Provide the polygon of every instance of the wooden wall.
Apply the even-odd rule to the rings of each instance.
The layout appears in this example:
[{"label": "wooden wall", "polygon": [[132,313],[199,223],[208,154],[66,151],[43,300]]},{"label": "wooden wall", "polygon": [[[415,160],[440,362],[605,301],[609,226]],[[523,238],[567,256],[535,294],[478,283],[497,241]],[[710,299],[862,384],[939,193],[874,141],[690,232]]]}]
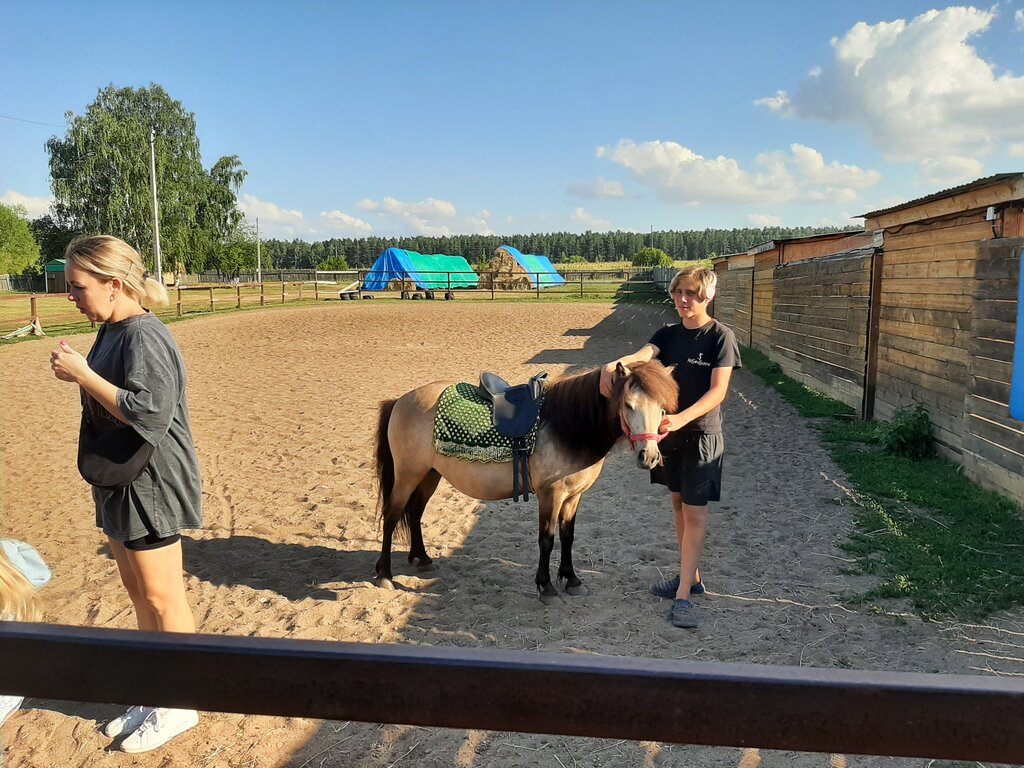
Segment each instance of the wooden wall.
[{"label": "wooden wall", "polygon": [[749,346],[751,334],[751,305],[753,268],[741,268],[716,271],[719,280],[718,291],[713,305],[715,318],[732,329],[741,345]]},{"label": "wooden wall", "polygon": [[774,268],[779,264],[779,250],[776,248],[756,254],[752,277],[752,288],[753,292],[751,326],[751,346],[766,354],[771,355],[772,311],[774,289],[773,280]]},{"label": "wooden wall", "polygon": [[984,484],[996,487],[1024,500],[1024,423],[1009,416],[1010,385],[1017,331],[1019,283],[1024,238],[1012,238],[978,243],[973,290],[973,315],[970,332],[967,392],[963,405],[964,421],[961,461],[968,475]]},{"label": "wooden wall", "polygon": [[860,411],[864,392],[870,298],[872,249],[861,249],[853,252],[779,266],[774,269],[771,333],[771,356],[790,376]]},{"label": "wooden wall", "polygon": [[874,406],[875,418],[888,420],[899,407],[921,404],[929,410],[935,429],[938,450],[948,458],[958,461],[963,448],[963,404],[967,390],[973,287],[977,242],[992,235],[990,224],[984,220],[984,211],[955,216],[940,222],[925,221],[904,224],[886,231],[880,301],[879,345],[877,352],[877,376]]}]

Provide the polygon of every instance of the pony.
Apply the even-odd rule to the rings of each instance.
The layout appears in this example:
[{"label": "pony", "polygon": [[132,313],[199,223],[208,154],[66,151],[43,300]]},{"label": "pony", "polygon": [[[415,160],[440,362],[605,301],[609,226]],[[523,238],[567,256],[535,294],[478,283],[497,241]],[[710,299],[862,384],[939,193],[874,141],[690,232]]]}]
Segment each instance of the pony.
[{"label": "pony", "polygon": [[[678,387],[669,369],[656,360],[625,366],[617,363],[609,398],[599,393],[600,369],[560,379],[545,385],[534,450],[529,459],[530,476],[539,507],[539,561],[535,579],[541,601],[551,605],[559,597],[550,577],[550,558],[557,524],[561,546],[561,557],[557,575],[569,596],[587,593],[573,567],[572,554],[575,518],[581,495],[597,481],[607,455],[619,439],[626,435],[639,467],[650,470],[661,462],[659,426],[665,413],[675,413],[678,407]],[[382,549],[375,568],[377,586],[394,590],[391,562],[392,541],[397,527],[409,533],[408,561],[422,571],[432,570],[433,562],[426,552],[420,523],[423,513],[442,476],[459,491],[478,500],[502,500],[514,495],[511,462],[476,462],[437,453],[434,446],[433,429],[439,396],[453,382],[437,381],[415,389],[398,398],[380,402],[375,445],[379,519],[382,529]]]}]

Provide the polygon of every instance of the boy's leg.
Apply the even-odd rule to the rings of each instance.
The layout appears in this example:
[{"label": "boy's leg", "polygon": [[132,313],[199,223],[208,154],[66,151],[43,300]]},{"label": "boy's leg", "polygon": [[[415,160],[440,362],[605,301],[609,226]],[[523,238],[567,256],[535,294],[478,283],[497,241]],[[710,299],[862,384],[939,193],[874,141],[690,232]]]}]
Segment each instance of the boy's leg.
[{"label": "boy's leg", "polygon": [[699,566],[706,536],[708,509],[707,505],[697,506],[683,503],[680,494],[672,493],[680,560],[680,585],[675,599],[688,599],[690,594],[690,586],[699,580]]}]

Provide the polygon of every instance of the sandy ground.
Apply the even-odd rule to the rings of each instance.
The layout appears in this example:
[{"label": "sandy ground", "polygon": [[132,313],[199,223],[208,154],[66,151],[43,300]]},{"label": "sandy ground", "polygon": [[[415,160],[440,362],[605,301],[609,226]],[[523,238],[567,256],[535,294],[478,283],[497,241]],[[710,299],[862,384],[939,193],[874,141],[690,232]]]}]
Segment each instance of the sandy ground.
[{"label": "sandy ground", "polygon": [[[844,480],[806,424],[752,375],[738,371],[726,406],[727,470],[724,501],[712,508],[704,571],[710,593],[699,601],[700,630],[676,630],[666,621],[669,604],[646,593],[646,584],[672,569],[675,557],[668,497],[617,447],[598,482],[581,503],[574,555],[590,594],[547,609],[537,599],[531,577],[536,563],[535,507],[510,502],[478,503],[442,484],[425,515],[425,541],[439,568],[426,579],[407,567],[402,544],[394,556],[397,591],[381,591],[371,584],[379,544],[371,470],[371,431],[376,403],[438,377],[475,380],[483,368],[517,381],[544,369],[555,375],[587,369],[636,347],[670,316],[650,307],[376,301],[233,314],[172,324],[190,374],[189,398],[203,475],[206,526],[185,541],[188,592],[201,632],[383,643],[423,644],[864,669],[982,674],[1024,673],[1024,627],[1019,613],[979,626],[922,622],[896,613],[852,609],[841,599],[866,584],[841,572],[847,560],[837,545],[850,530],[852,513]],[[805,754],[207,713],[197,727],[156,753],[124,755],[96,728],[122,709],[118,706],[30,700],[2,728],[6,766],[297,766],[591,766],[926,765],[929,761]],[[134,617],[94,521],[87,488],[76,472],[77,393],[52,377],[47,364],[53,341],[41,340],[0,348],[3,534],[32,542],[54,569],[54,579],[44,592],[47,620],[74,625],[134,628]],[[84,352],[94,337],[76,336],[70,342]]]}]

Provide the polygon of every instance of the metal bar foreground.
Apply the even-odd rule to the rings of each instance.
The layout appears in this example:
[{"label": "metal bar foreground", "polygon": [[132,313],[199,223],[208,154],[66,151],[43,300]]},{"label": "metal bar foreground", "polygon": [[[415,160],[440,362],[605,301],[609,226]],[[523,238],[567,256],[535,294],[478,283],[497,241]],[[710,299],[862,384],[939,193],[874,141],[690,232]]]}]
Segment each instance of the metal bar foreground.
[{"label": "metal bar foreground", "polygon": [[1024,678],[872,672],[397,645],[375,645],[296,640],[168,634],[23,623],[0,622],[0,692],[52,699],[127,704],[134,702],[228,712],[444,727],[802,751],[991,761],[1005,763],[1024,762]]}]

